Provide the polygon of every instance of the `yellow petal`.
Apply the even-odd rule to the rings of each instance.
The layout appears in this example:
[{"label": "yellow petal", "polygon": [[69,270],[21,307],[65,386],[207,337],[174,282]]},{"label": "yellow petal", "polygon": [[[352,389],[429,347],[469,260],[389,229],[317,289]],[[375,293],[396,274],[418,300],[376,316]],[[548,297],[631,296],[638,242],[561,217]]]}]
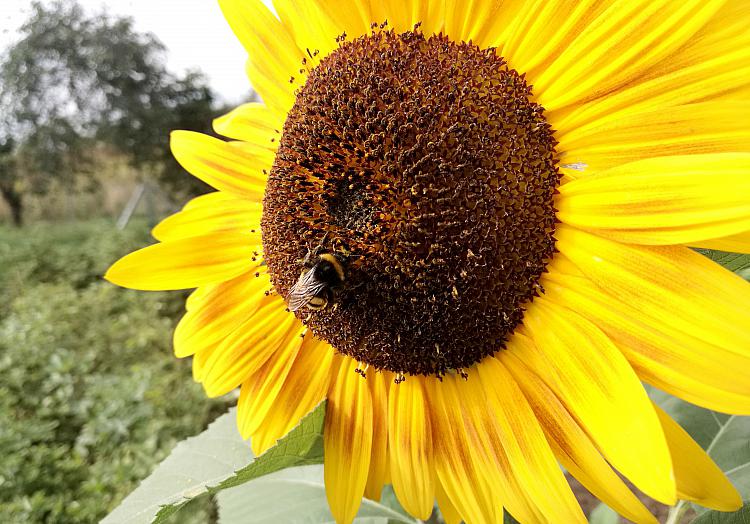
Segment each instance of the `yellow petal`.
[{"label": "yellow petal", "polygon": [[240,200],[241,201],[246,201],[232,194],[220,191],[215,191],[200,195],[191,199],[181,209],[185,211],[200,208],[210,208],[215,206],[219,206]]},{"label": "yellow petal", "polygon": [[[740,49],[747,49],[750,44],[750,36],[747,31],[746,21],[750,13],[750,5],[743,0],[728,0],[714,18],[698,33],[694,37],[691,42],[682,49],[666,63],[661,65],[648,76],[656,76],[663,74],[665,70],[676,71],[718,56]],[[750,85],[746,81],[742,83],[716,86],[711,99],[733,101],[750,99]]]},{"label": "yellow petal", "polygon": [[517,71],[526,73],[533,79],[554,61],[560,53],[565,51],[578,36],[609,6],[610,2],[598,0],[586,0],[574,2],[567,0],[535,0],[537,1],[511,2],[521,7],[511,23],[507,23],[502,29],[498,27],[496,31],[506,31],[507,35],[503,40],[501,55],[508,59]]},{"label": "yellow petal", "polygon": [[187,210],[183,209],[161,221],[152,231],[152,236],[161,242],[231,230],[247,234],[251,243],[257,246],[261,245],[261,237],[260,222],[262,210],[260,202],[251,202],[240,199],[209,206],[194,206]]},{"label": "yellow petal", "polygon": [[415,19],[414,15],[419,12],[419,7],[423,6],[425,2],[422,0],[384,0],[388,14],[388,18],[389,26],[395,29],[396,33],[411,31],[415,25],[419,20]]},{"label": "yellow petal", "polygon": [[448,499],[466,522],[497,523],[502,522],[502,508],[497,505],[497,497],[477,469],[472,459],[472,452],[475,448],[476,439],[468,433],[464,423],[460,398],[457,393],[454,376],[445,376],[442,382],[431,378],[426,379],[430,398],[431,418],[437,430],[434,443],[435,466],[437,478],[444,489]]},{"label": "yellow petal", "polygon": [[216,285],[208,285],[202,286],[194,290],[187,298],[185,303],[185,307],[187,311],[189,311],[197,306],[204,297],[214,289],[215,289]]},{"label": "yellow petal", "polygon": [[[747,88],[750,84],[750,34],[745,30],[749,8],[746,2],[729,0],[721,10],[678,51],[649,69],[642,71],[639,77],[634,77],[617,91],[608,94],[581,106],[549,111],[546,117],[561,134],[590,125],[595,126],[621,119],[630,114],[655,109],[664,110],[694,102],[709,101],[720,98],[724,94]],[[729,98],[738,101],[742,96]]]},{"label": "yellow petal", "polygon": [[[548,521],[534,501],[514,469],[503,441],[506,434],[500,428],[495,419],[495,411],[483,394],[476,368],[472,368],[466,381],[455,375],[446,375],[436,387],[452,402],[450,417],[458,417],[450,427],[459,431],[454,438],[462,439],[450,441],[451,450],[459,445],[464,447],[457,457],[450,456],[453,467],[441,478],[450,500],[468,522],[476,521],[466,515],[478,515],[477,522],[504,522],[503,507],[522,522],[530,524],[544,524]],[[472,500],[455,499],[459,496],[468,497],[465,487],[471,489]],[[457,484],[463,476],[471,480],[468,486]],[[461,469],[455,477],[456,463]],[[465,452],[468,458],[458,460]],[[444,421],[438,424],[445,431]],[[433,393],[431,401],[437,396]]]},{"label": "yellow petal", "polygon": [[212,287],[202,297],[193,299],[191,306],[179,322],[174,332],[173,341],[175,355],[179,358],[186,357],[219,343],[241,324],[256,313],[267,302],[265,293],[271,288],[270,279],[264,267]]},{"label": "yellow petal", "polygon": [[556,200],[557,216],[563,222],[621,242],[662,245],[686,243],[736,234],[750,229],[750,153],[722,153],[714,154],[660,157],[632,162],[605,171],[600,174],[583,177],[561,186]]},{"label": "yellow petal", "polygon": [[389,397],[388,422],[390,469],[394,490],[403,507],[412,515],[422,520],[426,520],[432,512],[434,501],[434,472],[433,468],[431,423],[428,415],[421,377],[411,376],[405,382],[391,386]]},{"label": "yellow petal", "polygon": [[556,232],[557,248],[577,265],[585,275],[597,285],[627,303],[635,304],[645,314],[678,331],[683,331],[707,343],[719,346],[742,355],[747,355],[750,344],[750,333],[746,328],[750,323],[750,284],[702,255],[683,247],[657,247],[624,245],[565,226],[559,226]]},{"label": "yellow petal", "polygon": [[273,153],[260,148],[254,149],[240,142],[230,143],[199,133],[187,131],[174,131],[171,135],[171,149],[176,160],[190,173],[217,189],[257,202],[262,200],[266,180],[266,176],[262,171],[269,169],[273,161]]},{"label": "yellow petal", "polygon": [[214,120],[213,127],[217,133],[232,139],[248,142],[275,152],[278,146],[284,121],[262,103],[246,103],[234,109],[230,112]]},{"label": "yellow petal", "polygon": [[193,358],[192,369],[193,380],[198,383],[202,382],[204,376],[206,371],[206,364],[212,355],[216,350],[216,346],[205,349],[195,354]]},{"label": "yellow petal", "polygon": [[224,234],[213,234],[198,236],[152,245],[129,254],[117,261],[105,274],[104,278],[113,283],[128,288],[144,290],[167,290],[188,289],[229,280],[253,268],[253,245],[250,240],[249,235],[232,231]]},{"label": "yellow petal", "polygon": [[367,479],[371,454],[373,431],[373,414],[370,390],[366,380],[356,373],[357,362],[350,358],[345,358],[333,383],[329,395],[325,422],[324,443],[324,477],[327,497],[332,514],[338,524],[350,524],[354,518],[360,505]]},{"label": "yellow petal", "polygon": [[370,371],[367,375],[367,380],[370,388],[373,410],[373,433],[372,450],[369,473],[365,489],[365,496],[376,501],[380,500],[383,487],[386,482],[386,470],[389,459],[388,452],[388,397],[389,383],[392,379],[390,373]]},{"label": "yellow petal", "polygon": [[706,452],[673,420],[660,408],[654,404],[655,409],[664,430],[672,456],[678,492],[680,498],[695,502],[703,506],[722,511],[737,511],[742,505],[742,499],[739,493]]},{"label": "yellow petal", "polygon": [[[465,18],[461,28],[466,41],[471,40],[481,48],[495,47],[502,56],[511,62],[510,66],[515,68],[515,63],[511,57],[501,51],[509,40],[513,38],[516,31],[521,27],[528,27],[528,19],[525,15],[525,9],[529,3],[521,0],[482,0],[472,5],[473,11],[464,10],[462,14]],[[446,2],[446,8],[452,7],[453,11],[462,11],[462,0],[453,0]],[[533,4],[540,4],[536,0]],[[454,31],[459,30],[456,26]]]},{"label": "yellow petal", "polygon": [[213,353],[207,363],[203,383],[204,388],[210,397],[222,396],[237,387],[264,364],[275,352],[280,347],[289,343],[291,338],[298,336],[300,323],[294,316],[286,311],[283,301],[276,296],[277,300],[270,301],[253,316],[247,320],[228,336],[222,342]]},{"label": "yellow petal", "polygon": [[[586,519],[563,475],[544,435],[535,415],[513,377],[499,360],[487,357],[477,368],[481,385],[474,379],[475,395],[472,397],[476,406],[484,396],[487,400],[487,407],[494,416],[497,426],[497,433],[509,460],[512,469],[522,489],[540,509],[542,514],[567,523],[586,522]],[[472,377],[466,382],[471,386]]]},{"label": "yellow petal", "polygon": [[[385,0],[381,2],[370,2],[373,15],[376,20],[388,20],[388,25],[399,32],[413,31],[415,24],[420,24],[419,29],[427,38],[438,33],[446,34],[458,41],[467,40],[466,33],[469,28],[462,25],[463,38],[450,33],[451,29],[457,27],[458,23],[450,24],[456,17],[464,21],[466,18],[465,13],[472,11],[477,17],[482,9],[482,4],[488,4],[487,0],[448,0],[444,2],[436,2],[429,0]],[[479,20],[476,16],[469,22],[478,22]]]},{"label": "yellow petal", "polygon": [[317,6],[332,22],[336,27],[340,29],[339,33],[346,32],[349,40],[354,39],[367,33],[370,31],[370,24],[375,21],[371,14],[371,9],[369,0],[314,0]]},{"label": "yellow petal", "polygon": [[[303,336],[305,328],[300,325],[298,332],[276,351],[260,369],[245,380],[241,385],[237,411],[238,423],[241,419],[240,430],[242,435],[253,435],[258,431],[264,420],[275,407],[279,393],[303,344]],[[261,453],[260,449],[254,445],[253,450],[256,455]],[[312,334],[308,332],[306,336],[308,340],[312,338]]]},{"label": "yellow petal", "polygon": [[[300,49],[316,49],[321,52],[308,63],[316,63],[333,49],[332,45],[335,41],[335,37],[345,34],[345,41],[351,41],[371,32],[373,24],[380,25],[387,22],[387,27],[399,32],[411,31],[416,23],[421,23],[420,30],[428,37],[441,31],[444,24],[444,3],[427,0],[379,0],[375,2],[364,0],[315,0],[305,3],[306,15],[302,17],[296,15],[296,24],[302,28],[294,30],[296,34],[309,34],[308,39],[302,38],[298,43]],[[310,20],[315,20],[317,28],[305,27],[306,18]],[[291,7],[290,11],[299,7],[299,4],[289,0],[283,1]],[[295,17],[291,14],[290,20]]]},{"label": "yellow petal", "polygon": [[[411,0],[406,3],[407,11],[410,15],[411,26],[409,28],[410,31],[417,22],[421,24],[419,29],[427,37],[441,32],[444,28],[445,14],[445,3],[441,2],[433,2],[429,0]],[[486,0],[481,0],[486,4]]]},{"label": "yellow petal", "polygon": [[559,253],[541,282],[551,301],[566,305],[594,323],[607,335],[624,354],[641,379],[690,402],[718,411],[736,413],[750,413],[750,356],[742,356],[732,351],[703,341],[692,336],[689,331],[677,330],[664,325],[658,318],[649,315],[636,305],[627,304],[581,275],[571,275],[565,269],[561,270],[558,262],[565,257]]},{"label": "yellow petal", "polygon": [[564,134],[557,133],[556,137],[559,142],[560,162],[566,164],[579,162],[587,164],[585,173],[597,173],[601,170],[645,158],[678,155],[750,151],[750,131],[746,123],[750,117],[750,101],[714,101],[710,102],[689,104],[672,108],[668,112],[660,108],[631,113],[621,118],[603,121],[600,125],[574,129]]},{"label": "yellow petal", "polygon": [[554,61],[533,79],[536,92],[541,104],[548,108],[559,108],[578,101],[595,98],[607,94],[641,75],[643,71],[676,51],[710,20],[722,5],[725,0],[667,0],[657,3],[647,0],[630,0],[626,2],[613,2],[576,37]]},{"label": "yellow petal", "polygon": [[253,450],[258,454],[265,452],[299,423],[302,417],[313,410],[326,397],[334,367],[334,351],[327,343],[313,339],[299,351],[272,408],[252,435],[248,430],[246,414],[238,412],[238,425],[243,438],[252,437]]},{"label": "yellow petal", "polygon": [[473,9],[475,4],[474,0],[445,0],[444,23],[444,32],[451,40],[460,42],[468,39],[466,37],[465,27],[470,24],[469,20],[474,14]]},{"label": "yellow petal", "polygon": [[293,101],[295,85],[288,81],[291,75],[300,76],[298,71],[302,65],[303,53],[298,48],[292,34],[260,0],[219,0],[219,4],[230,26],[247,51],[249,58],[249,76],[255,90],[259,93],[266,104],[282,118],[291,106],[285,107],[288,102],[280,103],[278,96],[273,96],[280,92],[285,93]]},{"label": "yellow petal", "polygon": [[691,246],[712,249],[736,253],[750,253],[750,231],[746,231],[735,235],[719,238],[700,241],[690,243]]},{"label": "yellow petal", "polygon": [[450,2],[434,2],[430,0],[412,0],[412,8],[413,18],[417,23],[421,22],[420,30],[427,37],[441,33],[445,34],[446,20],[446,12]]},{"label": "yellow petal", "polygon": [[[523,479],[515,471],[504,441],[507,433],[496,421],[498,410],[488,401],[475,366],[468,371],[470,377],[465,381],[453,376],[444,378],[456,391],[456,397],[460,400],[463,419],[469,441],[469,450],[474,468],[485,482],[480,487],[483,493],[482,499],[497,508],[501,505],[519,520],[528,524],[547,523],[540,507],[535,503],[529,489],[523,485]],[[501,511],[495,511],[495,518],[502,520]],[[479,365],[484,366],[486,360]]]},{"label": "yellow petal", "polygon": [[245,67],[246,74],[251,80],[253,90],[260,94],[265,105],[280,119],[284,119],[293,106],[295,99],[294,91],[304,84],[308,72],[300,66],[287,75],[284,80],[279,80],[278,73],[269,72],[263,63],[259,64],[248,58]]},{"label": "yellow petal", "polygon": [[307,65],[311,67],[316,66],[320,59],[331,53],[338,45],[336,38],[346,32],[346,28],[338,26],[328,15],[326,11],[320,8],[317,2],[313,1],[300,2],[293,0],[273,0],[274,9],[278,13],[283,25],[289,29],[295,40],[299,49],[306,52],[310,50],[312,57],[307,55]]},{"label": "yellow petal", "polygon": [[436,500],[444,521],[448,524],[460,524],[462,520],[460,515],[454,505],[450,501],[441,483],[436,481]]},{"label": "yellow petal", "polygon": [[593,324],[569,310],[539,297],[530,305],[524,317],[524,323],[533,338],[534,345],[518,345],[511,350],[547,383],[586,430],[608,461],[640,489],[653,498],[667,504],[675,503],[676,495],[670,457],[663,433],[643,387],[627,361],[607,337]]},{"label": "yellow petal", "polygon": [[[639,500],[605,461],[588,436],[554,394],[538,376],[533,373],[518,359],[513,351],[506,351],[498,353],[498,359],[506,365],[525,394],[539,421],[552,448],[561,464],[593,494],[623,516],[634,522],[656,524],[657,520]],[[515,334],[513,344],[531,344],[530,340],[521,335]]]},{"label": "yellow petal", "polygon": [[[525,27],[524,20],[518,16],[526,2],[515,0],[447,0],[444,4],[444,12],[442,16],[444,20],[442,32],[455,41],[471,41],[481,48],[495,47],[501,50],[504,43],[512,36],[513,30],[520,25]],[[436,10],[431,4],[430,8],[431,14]],[[437,26],[436,32],[440,30],[441,26]],[[439,2],[432,2],[432,4],[442,4]],[[509,55],[503,55],[507,60]]]},{"label": "yellow petal", "polygon": [[[655,78],[718,57],[730,54],[735,50],[746,49],[750,41],[750,37],[746,30],[746,23],[747,17],[750,13],[750,6],[742,0],[729,0],[724,2],[721,8],[704,27],[695,34],[687,44],[667,60],[662,62],[644,75],[645,79]],[[741,84],[737,86],[718,85],[714,87],[715,93],[712,99],[724,98],[728,100],[747,100],[747,96],[732,96],[733,92],[740,95],[747,90]]]}]

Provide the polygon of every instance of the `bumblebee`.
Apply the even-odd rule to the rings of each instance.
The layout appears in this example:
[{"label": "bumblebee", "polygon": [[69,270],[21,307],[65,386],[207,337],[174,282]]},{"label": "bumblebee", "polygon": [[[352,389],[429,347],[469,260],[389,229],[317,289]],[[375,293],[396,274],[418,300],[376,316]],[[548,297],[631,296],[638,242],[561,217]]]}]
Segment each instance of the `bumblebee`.
[{"label": "bumblebee", "polygon": [[343,286],[345,278],[345,269],[343,263],[333,254],[327,253],[317,255],[312,256],[308,254],[303,262],[305,268],[297,281],[291,289],[287,298],[288,307],[290,311],[294,312],[305,306],[309,309],[317,311],[323,309],[330,303],[334,301],[335,293]]}]

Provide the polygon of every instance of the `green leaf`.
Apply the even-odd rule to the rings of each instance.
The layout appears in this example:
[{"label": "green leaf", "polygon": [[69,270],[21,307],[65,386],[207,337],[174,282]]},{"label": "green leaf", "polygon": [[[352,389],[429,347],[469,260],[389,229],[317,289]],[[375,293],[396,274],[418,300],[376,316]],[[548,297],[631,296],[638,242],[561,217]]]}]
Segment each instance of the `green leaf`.
[{"label": "green leaf", "polygon": [[172,452],[140,486],[132,493],[109,515],[103,520],[101,524],[134,524],[163,523],[192,499],[205,493],[216,493],[288,467],[323,463],[323,426],[325,414],[324,401],[302,420],[300,424],[268,451],[255,459],[248,443],[242,440],[236,428],[236,409],[232,410],[218,419],[203,433],[179,443]]},{"label": "green leaf", "polygon": [[747,279],[750,275],[750,254],[739,254],[719,251],[706,249],[698,249],[697,251],[731,271],[735,272]]},{"label": "green leaf", "polygon": [[706,450],[738,490],[743,499],[750,499],[750,417],[742,417],[734,415],[723,419],[715,419],[716,433]]},{"label": "green leaf", "polygon": [[[681,425],[712,458],[739,491],[743,499],[750,499],[750,417],[723,414],[698,407],[653,388],[648,388],[651,398]],[[705,512],[706,508],[693,504],[692,506],[699,514]]]},{"label": "green leaf", "polygon": [[746,501],[741,509],[736,512],[729,513],[716,511],[710,511],[705,513],[694,520],[692,524],[750,524],[750,502]]},{"label": "green leaf", "polygon": [[619,517],[617,513],[605,504],[600,504],[595,508],[593,509],[589,517],[589,524],[619,524]]},{"label": "green leaf", "polygon": [[[276,522],[290,523],[335,524],[327,503],[323,478],[323,466],[317,465],[290,468],[256,479],[241,486],[223,491],[217,495],[220,524],[264,524]],[[355,524],[380,524],[397,523],[416,524],[415,520],[381,503],[363,499],[360,509],[354,521]]]},{"label": "green leaf", "polygon": [[325,403],[321,403],[315,410],[302,419],[299,425],[287,435],[278,441],[276,445],[231,477],[226,479],[213,490],[216,491],[238,486],[256,478],[290,467],[319,464],[323,463],[323,435],[325,412]]},{"label": "green leaf", "polygon": [[506,510],[504,510],[503,520],[503,524],[521,524]]}]

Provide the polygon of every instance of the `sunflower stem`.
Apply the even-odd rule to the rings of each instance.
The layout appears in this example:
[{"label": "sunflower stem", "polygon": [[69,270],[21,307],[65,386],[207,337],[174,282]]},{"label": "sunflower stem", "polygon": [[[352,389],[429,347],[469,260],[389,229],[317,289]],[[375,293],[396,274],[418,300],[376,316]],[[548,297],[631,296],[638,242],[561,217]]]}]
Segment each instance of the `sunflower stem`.
[{"label": "sunflower stem", "polygon": [[685,501],[681,500],[669,510],[667,521],[666,519],[665,524],[678,524],[687,507],[685,504]]}]

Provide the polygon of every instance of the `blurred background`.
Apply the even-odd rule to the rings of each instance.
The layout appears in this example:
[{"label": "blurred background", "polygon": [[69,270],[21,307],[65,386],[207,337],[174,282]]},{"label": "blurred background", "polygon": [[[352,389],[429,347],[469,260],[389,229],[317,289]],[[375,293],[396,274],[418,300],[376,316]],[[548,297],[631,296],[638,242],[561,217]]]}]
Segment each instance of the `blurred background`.
[{"label": "blurred background", "polygon": [[[139,293],[116,288],[100,278],[108,265],[127,252],[149,243],[149,226],[207,188],[180,168],[169,154],[168,135],[173,128],[209,132],[212,118],[254,97],[244,74],[245,53],[228,28],[216,3],[203,0],[1,0],[0,5],[0,522],[97,522],[142,480],[179,440],[198,433],[226,409],[226,401],[206,399],[200,387],[191,381],[189,362],[176,360],[171,351],[171,332],[184,307],[182,293]],[[211,504],[203,501],[191,512],[181,513],[180,521],[209,522],[216,519]]]}]

